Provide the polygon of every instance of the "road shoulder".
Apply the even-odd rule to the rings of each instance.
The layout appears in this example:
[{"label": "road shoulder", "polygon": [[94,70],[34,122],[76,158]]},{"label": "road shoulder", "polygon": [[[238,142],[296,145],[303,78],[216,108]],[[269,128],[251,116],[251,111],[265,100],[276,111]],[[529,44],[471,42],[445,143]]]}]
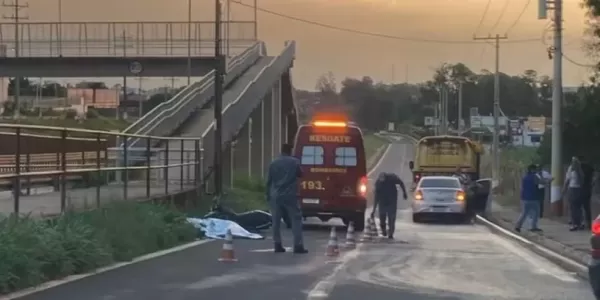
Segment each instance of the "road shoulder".
[{"label": "road shoulder", "polygon": [[568,225],[562,223],[551,219],[545,218],[540,219],[538,223],[540,228],[545,231],[541,233],[536,233],[528,231],[528,221],[520,233],[514,232],[514,225],[519,216],[519,212],[512,208],[502,206],[493,202],[491,212],[485,215],[484,219],[501,228],[502,230],[491,225],[480,219],[480,223],[487,226],[495,232],[510,238],[568,271],[575,273],[582,278],[588,279],[587,269],[586,267],[591,258],[588,252],[590,233],[586,231],[568,232]]}]

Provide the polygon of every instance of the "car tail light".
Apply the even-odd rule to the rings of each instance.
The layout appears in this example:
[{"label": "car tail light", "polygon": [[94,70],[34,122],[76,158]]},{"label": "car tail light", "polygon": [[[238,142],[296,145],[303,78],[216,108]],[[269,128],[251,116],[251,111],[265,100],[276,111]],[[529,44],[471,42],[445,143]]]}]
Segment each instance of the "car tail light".
[{"label": "car tail light", "polygon": [[600,220],[598,219],[597,219],[592,222],[591,230],[594,235],[600,235]]},{"label": "car tail light", "polygon": [[423,200],[423,195],[421,190],[417,190],[415,193],[415,200]]},{"label": "car tail light", "polygon": [[465,197],[465,192],[463,191],[458,191],[456,194],[456,199],[459,201],[464,201],[466,196]]},{"label": "car tail light", "polygon": [[358,192],[361,196],[365,197],[367,193],[367,187],[368,181],[367,177],[363,176],[359,181],[358,186]]},{"label": "car tail light", "polygon": [[591,253],[592,258],[596,259],[600,259],[600,219],[597,219],[592,222],[591,230],[593,235],[592,236],[590,240],[591,246]]}]

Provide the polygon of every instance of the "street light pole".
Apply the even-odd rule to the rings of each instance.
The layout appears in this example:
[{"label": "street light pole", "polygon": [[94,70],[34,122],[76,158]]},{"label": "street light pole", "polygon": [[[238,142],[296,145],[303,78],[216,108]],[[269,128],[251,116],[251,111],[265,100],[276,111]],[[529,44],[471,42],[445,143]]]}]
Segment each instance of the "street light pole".
[{"label": "street light pole", "polygon": [[221,196],[223,187],[222,178],[223,180],[222,157],[222,105],[223,83],[223,76],[226,74],[224,69],[225,65],[221,51],[221,28],[222,22],[221,13],[221,4],[220,0],[215,0],[215,55],[216,61],[214,82],[215,86],[214,117],[215,121],[214,134],[214,158],[215,194],[217,198]]}]

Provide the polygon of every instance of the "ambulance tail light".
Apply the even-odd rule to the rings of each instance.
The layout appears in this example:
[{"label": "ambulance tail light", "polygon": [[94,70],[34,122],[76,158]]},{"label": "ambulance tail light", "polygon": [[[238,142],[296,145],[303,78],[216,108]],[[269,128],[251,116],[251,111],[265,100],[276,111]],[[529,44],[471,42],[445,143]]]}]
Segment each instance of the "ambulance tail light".
[{"label": "ambulance tail light", "polygon": [[366,197],[367,191],[368,180],[366,176],[364,176],[359,180],[358,187],[358,192],[360,196],[365,197]]}]

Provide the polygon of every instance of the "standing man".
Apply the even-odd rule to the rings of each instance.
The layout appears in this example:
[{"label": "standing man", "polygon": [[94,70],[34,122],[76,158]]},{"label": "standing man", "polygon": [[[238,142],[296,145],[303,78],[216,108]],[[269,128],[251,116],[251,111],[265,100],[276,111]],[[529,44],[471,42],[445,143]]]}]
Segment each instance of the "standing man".
[{"label": "standing man", "polygon": [[[407,200],[407,193],[403,182],[396,174],[381,172],[375,184],[375,196],[373,210],[371,214],[372,219],[379,203],[379,212],[380,226],[383,236],[387,236],[390,240],[394,238],[395,225],[397,208],[397,198],[398,198],[396,185],[399,185],[403,193],[404,200]],[[389,231],[386,225],[387,222],[389,225]]]},{"label": "standing man", "polygon": [[543,231],[538,228],[538,222],[540,206],[538,199],[538,185],[539,183],[537,175],[537,166],[531,165],[527,167],[527,172],[522,179],[521,188],[521,203],[522,209],[521,214],[515,225],[515,231],[520,232],[524,222],[527,217],[531,217],[531,232],[538,232]]},{"label": "standing man", "polygon": [[581,204],[584,218],[585,228],[591,229],[592,218],[591,211],[591,206],[592,186],[594,174],[594,169],[590,163],[584,160],[584,158],[580,157],[582,173],[583,173],[583,178],[581,196]]},{"label": "standing man", "polygon": [[537,175],[539,184],[538,185],[538,196],[540,203],[540,210],[539,219],[543,218],[544,207],[546,196],[546,192],[549,188],[550,183],[553,179],[550,173],[540,166],[538,164],[537,169]]},{"label": "standing man", "polygon": [[302,175],[299,160],[291,155],[293,147],[289,144],[282,144],[281,155],[271,162],[269,167],[266,188],[266,196],[271,208],[273,228],[274,253],[282,253],[286,251],[282,244],[281,235],[281,223],[283,212],[287,213],[288,218],[291,222],[294,239],[293,253],[302,254],[308,253],[304,246],[302,228],[302,212],[297,198],[298,180]]},{"label": "standing man", "polygon": [[572,157],[571,164],[567,170],[561,195],[566,194],[569,204],[571,222],[570,231],[582,230],[584,227],[582,223],[582,185],[584,178],[584,176],[579,159],[576,157]]}]

